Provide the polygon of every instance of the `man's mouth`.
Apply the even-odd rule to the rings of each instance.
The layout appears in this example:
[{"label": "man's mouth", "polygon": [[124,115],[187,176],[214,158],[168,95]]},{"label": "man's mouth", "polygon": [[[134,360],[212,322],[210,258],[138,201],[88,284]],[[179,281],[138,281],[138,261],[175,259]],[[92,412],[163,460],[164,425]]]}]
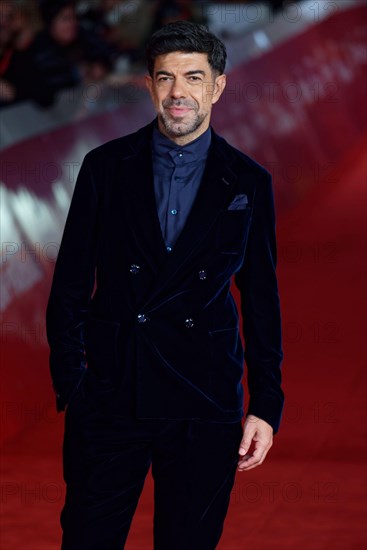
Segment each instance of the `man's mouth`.
[{"label": "man's mouth", "polygon": [[171,115],[178,117],[182,116],[191,111],[191,109],[186,107],[173,107],[175,106],[167,108]]}]

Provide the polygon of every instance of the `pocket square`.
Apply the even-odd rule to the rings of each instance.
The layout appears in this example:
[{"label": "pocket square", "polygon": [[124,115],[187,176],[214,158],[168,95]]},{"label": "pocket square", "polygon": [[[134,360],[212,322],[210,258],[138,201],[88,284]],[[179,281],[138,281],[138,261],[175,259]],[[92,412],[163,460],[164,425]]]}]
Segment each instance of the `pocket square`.
[{"label": "pocket square", "polygon": [[227,210],[239,210],[244,209],[246,208],[248,203],[248,199],[246,194],[240,194],[235,196],[235,197],[228,207]]}]

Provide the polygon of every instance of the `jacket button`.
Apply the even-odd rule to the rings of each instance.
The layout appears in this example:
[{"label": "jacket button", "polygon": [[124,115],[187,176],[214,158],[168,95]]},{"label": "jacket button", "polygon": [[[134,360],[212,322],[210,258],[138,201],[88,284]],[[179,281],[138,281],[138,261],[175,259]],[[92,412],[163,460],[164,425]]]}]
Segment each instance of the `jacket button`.
[{"label": "jacket button", "polygon": [[146,322],[147,322],[148,319],[145,314],[138,314],[137,317],[138,323],[142,324]]},{"label": "jacket button", "polygon": [[130,273],[134,274],[134,275],[138,274],[140,270],[140,266],[136,264],[132,264],[130,267]]},{"label": "jacket button", "polygon": [[185,320],[185,324],[186,328],[192,328],[194,325],[193,319],[192,318],[188,318]]},{"label": "jacket button", "polygon": [[205,280],[207,277],[207,271],[205,270],[200,270],[198,274],[199,275],[199,279],[201,280]]}]

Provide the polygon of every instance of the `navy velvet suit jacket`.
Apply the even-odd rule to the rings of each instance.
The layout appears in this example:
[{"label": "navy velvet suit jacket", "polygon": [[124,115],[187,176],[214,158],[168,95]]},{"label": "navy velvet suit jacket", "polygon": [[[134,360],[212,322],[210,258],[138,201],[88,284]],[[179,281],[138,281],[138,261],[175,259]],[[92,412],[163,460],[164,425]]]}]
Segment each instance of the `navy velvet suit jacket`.
[{"label": "navy velvet suit jacket", "polygon": [[[136,415],[142,418],[194,418],[233,423],[244,416],[243,367],[246,360],[250,396],[247,412],[262,418],[278,430],[284,398],[281,386],[281,366],[282,359],[280,310],[276,274],[276,250],[274,206],[270,174],[247,156],[234,148],[212,130],[212,139],[203,179],[188,219],[172,252],[167,252],[162,236],[155,202],[150,144],[153,122],[135,133],[104,144],[86,155],[78,176],[59,251],[46,315],[51,374],[59,411],[63,410],[88,377],[94,380],[95,391],[117,396],[124,369],[133,369],[136,377]],[[245,350],[241,342],[238,311],[230,289],[232,274],[240,292]]]}]

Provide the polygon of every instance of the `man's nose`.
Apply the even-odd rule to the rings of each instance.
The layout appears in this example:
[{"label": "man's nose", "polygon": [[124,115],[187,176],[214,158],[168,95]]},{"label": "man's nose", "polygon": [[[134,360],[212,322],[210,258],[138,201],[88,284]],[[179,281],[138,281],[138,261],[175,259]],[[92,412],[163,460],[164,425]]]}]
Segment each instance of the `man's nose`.
[{"label": "man's nose", "polygon": [[184,83],[183,81],[179,79],[175,79],[172,83],[171,89],[170,92],[171,97],[176,98],[186,97],[186,88]]}]

